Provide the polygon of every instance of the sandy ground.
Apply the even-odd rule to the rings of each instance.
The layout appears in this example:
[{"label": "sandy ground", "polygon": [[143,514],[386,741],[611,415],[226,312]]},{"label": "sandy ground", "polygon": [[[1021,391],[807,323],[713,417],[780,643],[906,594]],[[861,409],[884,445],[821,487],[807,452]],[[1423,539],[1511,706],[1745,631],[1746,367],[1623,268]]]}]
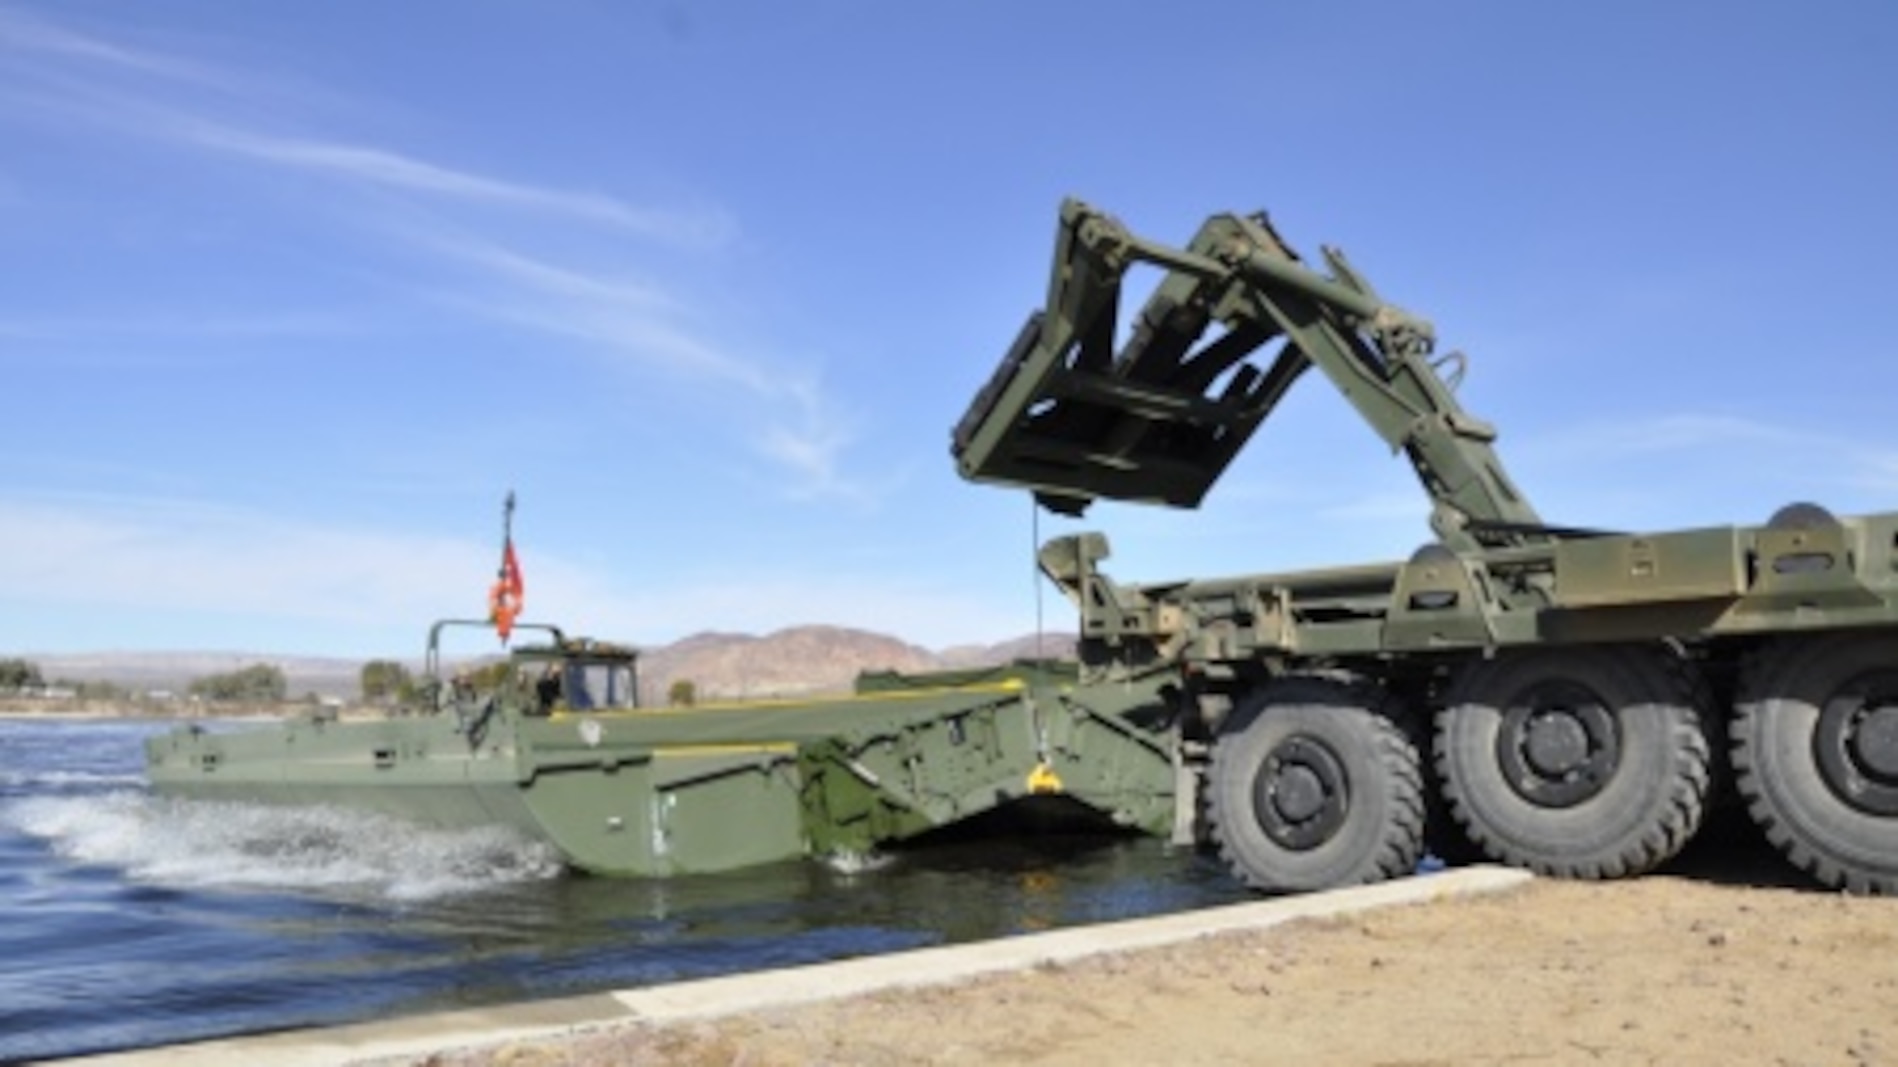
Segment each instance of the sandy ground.
[{"label": "sandy ground", "polygon": [[919,991],[898,992],[665,1028],[639,1026],[423,1059],[434,1067],[648,1064],[669,1067],[726,1065],[1113,1064],[1276,1063],[1398,1065],[1504,1064],[1898,1064],[1898,899],[1852,898],[1811,888],[1752,838],[1714,840],[1660,874],[1608,885],[1540,881],[1507,894],[1385,910],[1346,920],[1301,923]]}]

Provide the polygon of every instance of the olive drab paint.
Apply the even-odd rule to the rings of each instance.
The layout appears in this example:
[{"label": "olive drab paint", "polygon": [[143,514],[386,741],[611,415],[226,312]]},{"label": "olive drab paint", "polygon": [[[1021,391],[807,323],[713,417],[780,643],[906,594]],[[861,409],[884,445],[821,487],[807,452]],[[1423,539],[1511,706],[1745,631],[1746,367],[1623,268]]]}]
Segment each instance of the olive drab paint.
[{"label": "olive drab paint", "polygon": [[[1126,586],[1100,571],[1109,546],[1100,533],[1055,538],[1040,549],[1040,568],[1079,608],[1084,683],[1169,681],[1185,809],[1196,813],[1235,873],[1260,889],[1308,889],[1404,874],[1427,847],[1585,879],[1640,874],[1690,841],[1708,807],[1731,789],[1791,861],[1826,884],[1854,891],[1898,892],[1898,513],[1841,518],[1813,504],[1790,504],[1762,523],[1641,534],[1546,524],[1504,472],[1493,427],[1462,409],[1453,390],[1469,363],[1460,353],[1437,355],[1431,324],[1382,299],[1338,250],[1322,250],[1323,273],[1304,263],[1263,216],[1214,215],[1184,249],[1145,239],[1078,199],[1061,205],[1049,291],[952,432],[951,453],[965,479],[1027,488],[1048,508],[1076,516],[1097,498],[1194,508],[1299,377],[1315,368],[1413,469],[1432,507],[1430,539],[1405,561]],[[1119,339],[1123,279],[1134,264],[1164,272]]]},{"label": "olive drab paint", "polygon": [[932,676],[867,674],[856,693],[823,698],[655,708],[639,707],[636,650],[567,635],[546,624],[517,624],[546,640],[514,645],[499,675],[484,683],[446,669],[439,654],[441,633],[451,627],[486,628],[489,620],[449,620],[430,629],[421,701],[380,720],[343,722],[316,712],[274,727],[215,734],[187,725],[147,742],[147,768],[154,788],[173,796],[287,805],[332,804],[447,827],[504,825],[556,847],[570,866],[595,874],[654,877],[723,871],[808,855],[859,854],[1000,808],[1060,802],[1113,826],[1164,834],[1173,821],[1175,781],[1153,685],[1077,691],[1068,672],[1042,664]]}]

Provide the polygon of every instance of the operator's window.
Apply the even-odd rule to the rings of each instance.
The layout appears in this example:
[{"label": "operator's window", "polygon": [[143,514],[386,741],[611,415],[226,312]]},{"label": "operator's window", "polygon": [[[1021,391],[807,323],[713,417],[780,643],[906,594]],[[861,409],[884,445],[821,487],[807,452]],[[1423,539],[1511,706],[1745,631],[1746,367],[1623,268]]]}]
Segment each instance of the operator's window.
[{"label": "operator's window", "polygon": [[630,665],[619,663],[573,663],[568,666],[566,684],[568,706],[575,710],[606,710],[631,708],[637,705],[634,673]]}]

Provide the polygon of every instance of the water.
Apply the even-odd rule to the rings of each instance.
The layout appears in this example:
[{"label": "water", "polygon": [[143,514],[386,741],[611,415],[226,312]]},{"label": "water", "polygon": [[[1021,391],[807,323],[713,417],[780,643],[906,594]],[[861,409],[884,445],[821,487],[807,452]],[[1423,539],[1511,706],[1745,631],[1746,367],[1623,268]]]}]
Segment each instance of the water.
[{"label": "water", "polygon": [[1206,859],[1150,841],[1057,838],[950,845],[908,852],[852,872],[801,862],[718,876],[648,882],[572,877],[541,846],[496,832],[442,832],[336,811],[294,811],[156,798],[143,785],[141,742],[170,725],[129,720],[56,722],[0,718],[0,1063],[240,1033],[540,998],[858,956],[1244,900],[1244,892]]}]

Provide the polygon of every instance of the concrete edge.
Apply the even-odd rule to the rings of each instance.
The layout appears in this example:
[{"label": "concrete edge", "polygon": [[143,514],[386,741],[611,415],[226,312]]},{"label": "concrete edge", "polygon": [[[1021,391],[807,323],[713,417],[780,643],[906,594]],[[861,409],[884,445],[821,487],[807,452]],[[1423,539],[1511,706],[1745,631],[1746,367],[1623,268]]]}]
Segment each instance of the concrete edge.
[{"label": "concrete edge", "polygon": [[1365,886],[948,946],[559,999],[190,1043],[64,1061],[101,1067],[246,1067],[259,1063],[297,1067],[418,1058],[444,1051],[569,1036],[585,1031],[644,1023],[657,1025],[807,1004],[895,989],[945,985],[981,976],[1118,952],[1158,947],[1227,932],[1264,929],[1301,919],[1337,917],[1382,908],[1509,890],[1533,879],[1528,872],[1491,866],[1475,866]]}]

